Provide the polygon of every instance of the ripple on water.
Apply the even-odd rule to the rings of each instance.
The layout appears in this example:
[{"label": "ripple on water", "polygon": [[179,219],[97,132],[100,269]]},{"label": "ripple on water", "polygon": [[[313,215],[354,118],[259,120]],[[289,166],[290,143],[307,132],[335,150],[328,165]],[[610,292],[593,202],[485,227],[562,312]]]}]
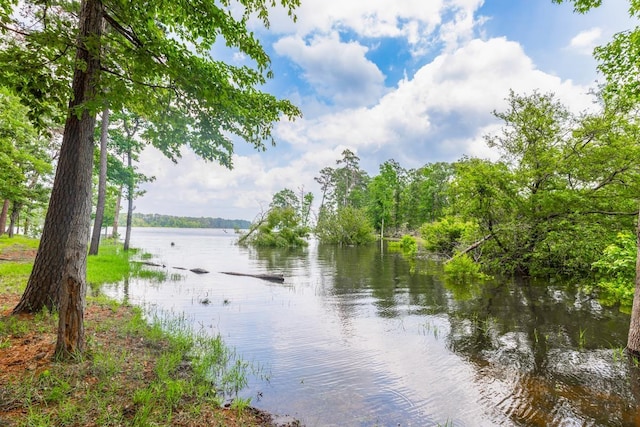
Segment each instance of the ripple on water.
[{"label": "ripple on water", "polygon": [[478,367],[477,373],[478,381],[482,383],[482,399],[488,407],[495,407],[496,417],[506,416],[506,422],[534,426],[556,425],[560,426],[587,425],[599,426],[620,425],[636,425],[637,409],[631,402],[636,402],[628,388],[629,372],[624,363],[615,360],[612,350],[556,350],[549,352],[546,360],[537,362],[544,364],[544,369],[537,369],[529,363],[509,363],[503,348],[491,357],[474,360]]}]

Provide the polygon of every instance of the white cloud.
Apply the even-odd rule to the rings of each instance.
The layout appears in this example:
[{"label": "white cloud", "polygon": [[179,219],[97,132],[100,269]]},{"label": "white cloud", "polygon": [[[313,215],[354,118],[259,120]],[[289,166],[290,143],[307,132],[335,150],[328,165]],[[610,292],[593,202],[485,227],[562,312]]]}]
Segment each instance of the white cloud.
[{"label": "white cloud", "polygon": [[486,41],[475,40],[454,52],[440,55],[431,63],[421,68],[412,78],[401,81],[397,88],[380,99],[378,104],[370,108],[360,108],[341,111],[311,119],[302,119],[294,123],[281,125],[278,130],[280,135],[290,139],[310,150],[314,146],[334,146],[342,143],[368,153],[382,150],[387,145],[399,152],[421,153],[413,157],[414,162],[420,162],[421,158],[435,157],[444,160],[453,160],[465,151],[467,138],[477,139],[476,135],[461,137],[444,138],[445,133],[468,133],[479,127],[485,126],[492,121],[491,110],[502,109],[510,88],[517,93],[530,93],[537,89],[554,92],[570,107],[577,111],[583,110],[591,105],[591,99],[586,88],[537,70],[518,44],[504,39],[494,39]]},{"label": "white cloud", "polygon": [[302,68],[305,79],[312,85],[321,96],[332,99],[336,105],[347,106],[368,105],[377,100],[384,91],[384,76],[375,64],[364,57],[369,49],[356,42],[343,43],[339,39],[338,34],[334,32],[328,36],[316,36],[307,44],[302,38],[293,36],[283,38],[274,44],[276,52],[291,59]]},{"label": "white cloud", "polygon": [[590,55],[593,51],[593,50],[599,43],[601,41],[603,32],[601,28],[595,27],[588,30],[583,31],[579,33],[574,37],[570,40],[569,48],[575,50],[580,53]]},{"label": "white cloud", "polygon": [[446,27],[446,35],[441,41],[449,42],[461,39],[453,33],[459,31],[465,35],[461,37],[467,39],[473,28],[473,14],[482,4],[484,0],[431,0],[424,2],[412,0],[398,0],[394,1],[382,0],[354,1],[334,0],[325,0],[321,1],[303,1],[296,11],[297,20],[294,24],[281,9],[272,20],[271,30],[281,33],[296,34],[301,38],[311,34],[328,34],[337,30],[352,32],[359,37],[372,38],[381,38],[388,37],[405,39],[414,48],[415,52],[422,52],[437,38],[434,33],[443,23],[443,16],[453,15],[453,24]]},{"label": "white cloud", "polygon": [[[157,181],[147,186],[148,194],[136,202],[140,211],[195,216],[217,216],[252,219],[259,210],[267,207],[273,194],[283,188],[312,190],[318,195],[319,188],[313,179],[323,167],[334,166],[346,147],[361,157],[361,166],[371,174],[377,173],[379,164],[393,157],[404,167],[412,168],[436,161],[454,161],[465,155],[496,159],[497,153],[485,145],[483,135],[497,131],[501,125],[491,114],[492,110],[503,110],[510,88],[517,93],[554,92],[560,101],[576,112],[593,107],[587,88],[561,76],[542,71],[518,42],[502,37],[477,39],[478,28],[485,18],[476,15],[483,0],[440,0],[425,2],[376,0],[351,2],[326,0],[303,2],[298,12],[298,24],[293,26],[276,17],[271,24],[281,38],[273,45],[279,59],[291,61],[301,70],[302,78],[293,74],[285,96],[304,108],[305,117],[292,123],[282,122],[274,128],[278,147],[269,147],[265,153],[235,154],[233,171],[198,160],[188,152],[175,166],[155,150],[144,152],[143,172],[157,176]],[[595,24],[590,29],[579,34],[571,41],[571,49],[585,49],[604,37]],[[396,42],[415,55],[429,51],[429,56],[410,58],[390,55],[388,67],[383,66],[379,55]],[[393,87],[385,87],[385,71],[392,69],[406,73]],[[308,82],[313,88],[298,86],[300,79]],[[385,38],[393,38],[394,42],[385,44]],[[379,67],[368,57],[377,59]]]},{"label": "white cloud", "polygon": [[433,161],[455,161],[464,154],[495,159],[497,155],[485,145],[482,136],[499,128],[499,124],[491,114],[492,110],[502,110],[510,88],[517,93],[555,92],[560,100],[576,112],[593,106],[587,88],[538,70],[519,45],[503,38],[475,40],[454,51],[442,54],[416,72],[412,78],[406,78],[370,107],[351,108],[280,124],[275,128],[279,145],[263,153],[246,156],[234,155],[234,169],[230,171],[222,167],[197,160],[193,154],[185,154],[179,165],[173,165],[154,150],[145,154],[144,172],[155,174],[158,180],[148,187],[148,195],[138,202],[144,212],[173,213],[187,210],[192,215],[237,217],[251,219],[262,208],[267,207],[273,193],[286,187],[295,190],[300,187],[317,192],[319,188],[313,179],[324,166],[334,166],[344,148],[349,148],[360,155],[362,167],[369,167],[368,173],[375,174],[379,164],[392,157],[408,168],[418,167]]}]

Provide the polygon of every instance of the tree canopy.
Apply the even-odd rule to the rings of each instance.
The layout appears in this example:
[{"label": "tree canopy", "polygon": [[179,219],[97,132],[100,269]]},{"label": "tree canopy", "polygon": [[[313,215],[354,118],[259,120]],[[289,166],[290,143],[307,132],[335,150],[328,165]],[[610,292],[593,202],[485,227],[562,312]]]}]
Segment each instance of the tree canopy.
[{"label": "tree canopy", "polygon": [[[94,113],[101,110],[106,103],[112,111],[131,111],[148,122],[143,137],[172,159],[178,159],[182,145],[187,145],[202,158],[231,166],[234,135],[260,149],[265,149],[265,142],[273,143],[271,127],[283,115],[291,119],[301,113],[288,100],[280,100],[256,89],[272,76],[269,57],[247,26],[250,18],[257,16],[267,26],[269,2],[246,0],[238,2],[243,10],[239,13],[227,3],[202,2],[197,4],[188,1],[147,3],[143,8],[137,2],[101,1],[101,11],[107,30],[100,36],[95,35],[85,42],[90,52],[100,58],[100,77],[94,80],[96,96],[84,106]],[[18,56],[24,60],[2,61],[12,65],[0,71],[0,82],[20,89],[20,94],[35,113],[43,98],[60,99],[58,106],[64,105],[67,99],[77,27],[74,19],[80,9],[78,1],[63,1],[52,4],[37,2],[20,2],[30,14],[28,21],[18,20],[15,13],[18,6],[6,0],[0,10],[0,29],[4,46],[0,54]],[[211,49],[222,44],[244,54],[254,62],[254,67],[230,65],[211,56]],[[282,0],[282,4],[291,14],[298,0]],[[48,78],[24,78],[46,74]]]}]

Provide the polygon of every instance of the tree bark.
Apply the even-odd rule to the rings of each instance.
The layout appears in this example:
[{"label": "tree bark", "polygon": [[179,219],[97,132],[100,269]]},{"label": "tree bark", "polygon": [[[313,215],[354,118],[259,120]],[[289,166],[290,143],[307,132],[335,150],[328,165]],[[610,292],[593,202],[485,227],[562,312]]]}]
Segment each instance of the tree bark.
[{"label": "tree bark", "polygon": [[126,227],[125,238],[123,248],[126,251],[128,251],[130,246],[130,241],[132,218],[133,211],[134,185],[134,173],[132,165],[132,151],[130,142],[127,153],[127,163],[128,169],[130,176],[129,176],[127,196],[128,204],[127,212]]},{"label": "tree bark", "polygon": [[639,215],[636,233],[637,233],[637,252],[636,267],[635,288],[628,337],[627,348],[627,352],[637,358],[640,357],[640,217]]},{"label": "tree bark", "polygon": [[6,198],[3,203],[2,209],[0,212],[0,235],[3,235],[6,231],[6,223],[9,207],[10,201]]},{"label": "tree bark", "polygon": [[105,201],[106,197],[107,173],[107,148],[109,117],[109,110],[106,106],[102,113],[101,135],[100,142],[100,166],[99,171],[98,194],[96,209],[96,213],[94,222],[92,236],[89,251],[89,255],[97,255],[99,250],[99,246],[102,226],[104,218]]},{"label": "tree bark", "polygon": [[95,98],[95,89],[100,68],[99,47],[102,25],[102,4],[100,0],[82,0],[79,18],[79,30],[76,63],[72,85],[73,96],[69,104],[69,114],[66,121],[60,155],[39,248],[27,286],[18,305],[14,308],[13,313],[40,311],[44,306],[50,309],[59,308],[58,340],[55,351],[56,357],[65,359],[84,350],[84,302],[86,291],[86,262],[90,225],[93,151],[93,133],[95,125],[95,115],[87,109],[85,103]]},{"label": "tree bark", "polygon": [[493,234],[489,234],[480,239],[460,252],[456,254],[446,261],[445,260],[445,264],[460,256],[465,254],[475,249],[484,243],[488,240],[494,237],[494,235]]},{"label": "tree bark", "polygon": [[19,214],[21,206],[15,202],[13,202],[11,211],[9,228],[8,229],[8,234],[11,239],[13,237],[17,227],[19,227],[18,221],[19,219]]},{"label": "tree bark", "polygon": [[119,213],[120,215],[121,201],[122,197],[123,187],[124,186],[120,185],[116,201],[115,213],[114,216],[112,232],[112,238],[115,239],[118,237]]}]

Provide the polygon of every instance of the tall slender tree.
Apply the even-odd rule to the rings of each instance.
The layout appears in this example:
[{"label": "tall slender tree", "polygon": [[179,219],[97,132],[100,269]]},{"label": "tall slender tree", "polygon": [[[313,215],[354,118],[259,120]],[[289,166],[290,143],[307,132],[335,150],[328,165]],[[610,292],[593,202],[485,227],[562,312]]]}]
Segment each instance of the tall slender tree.
[{"label": "tall slender tree", "polygon": [[[260,149],[265,149],[265,140],[273,143],[272,126],[283,115],[293,119],[301,113],[287,100],[280,100],[255,88],[272,76],[269,57],[247,26],[250,19],[257,16],[267,27],[270,1],[241,0],[232,6],[228,3],[153,0],[144,4],[111,0],[83,0],[78,9],[75,1],[62,1],[52,5],[33,0],[19,3],[2,0],[0,6],[3,41],[11,34],[40,41],[40,45],[54,49],[64,45],[60,53],[61,69],[70,64],[73,70],[72,91],[57,170],[39,249],[27,287],[14,312],[37,311],[43,307],[60,308],[60,319],[56,355],[66,358],[82,351],[84,346],[83,318],[86,287],[86,259],[90,224],[93,139],[96,113],[106,105],[115,111],[130,110],[140,115],[149,123],[145,137],[172,159],[177,159],[184,143],[205,160],[217,161],[230,167],[233,144],[229,135],[233,134]],[[209,52],[219,39],[254,61],[255,67],[234,67],[212,58]],[[27,28],[17,18],[16,7],[23,7],[35,24]],[[291,16],[298,0],[280,0]],[[69,45],[76,52],[74,61],[63,62]],[[68,25],[75,15],[78,25]],[[102,33],[105,22],[110,31]]]},{"label": "tall slender tree", "polygon": [[107,180],[107,161],[108,155],[107,148],[108,138],[109,116],[110,113],[108,108],[104,108],[102,114],[101,123],[99,157],[100,161],[99,164],[98,195],[96,207],[96,211],[91,239],[89,250],[89,255],[97,255],[98,253],[105,208]]}]

